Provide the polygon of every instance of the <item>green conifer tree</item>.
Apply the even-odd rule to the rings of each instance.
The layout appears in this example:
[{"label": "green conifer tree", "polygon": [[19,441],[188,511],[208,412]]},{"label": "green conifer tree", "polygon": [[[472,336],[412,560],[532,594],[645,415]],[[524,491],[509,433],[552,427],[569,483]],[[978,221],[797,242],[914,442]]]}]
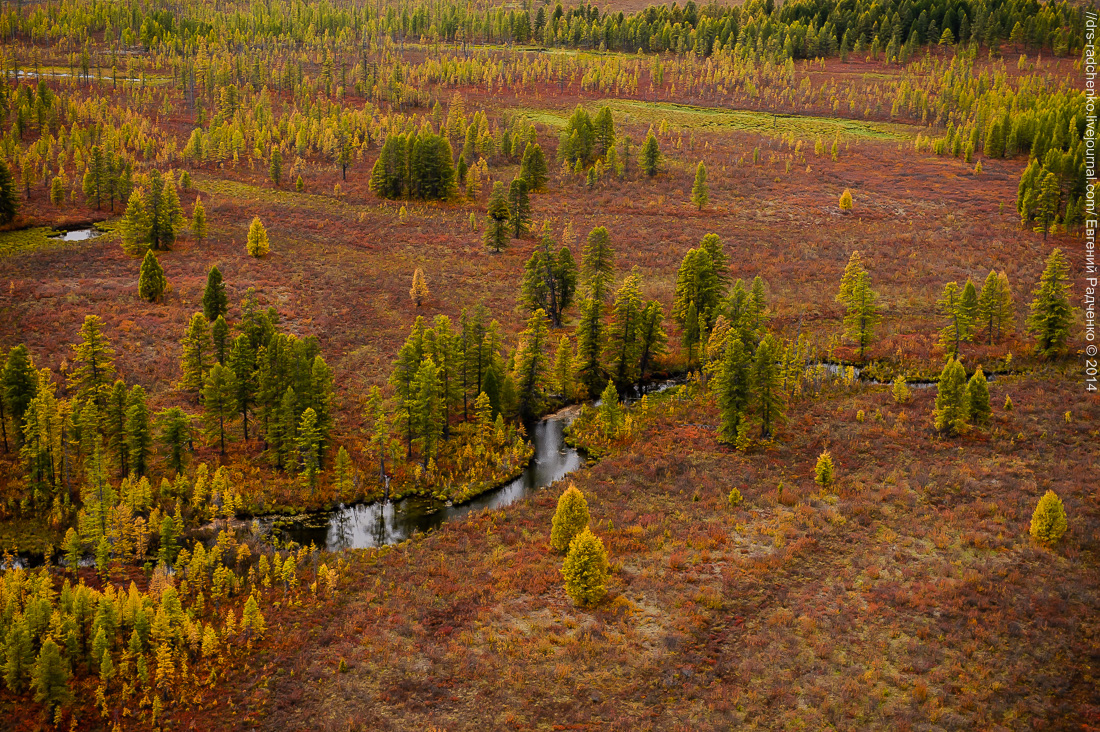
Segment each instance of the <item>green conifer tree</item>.
[{"label": "green conifer tree", "polygon": [[495,181],[489,199],[483,240],[486,246],[494,252],[499,253],[507,246],[509,239],[509,230],[508,226],[509,212],[508,204],[502,182]]},{"label": "green conifer tree", "polygon": [[214,364],[208,372],[202,392],[207,438],[219,440],[221,454],[226,455],[226,423],[236,415],[238,405],[236,401],[237,387],[235,374],[231,369],[220,364]]},{"label": "green conifer tree", "polygon": [[527,321],[527,328],[519,335],[519,344],[515,356],[515,385],[520,415],[524,418],[532,418],[541,413],[546,402],[549,370],[549,321],[543,310],[539,309],[534,312]]},{"label": "green conifer tree", "polygon": [[964,368],[957,360],[950,358],[940,375],[934,413],[935,429],[950,435],[959,435],[967,430],[969,423],[969,401],[967,393],[967,382]]},{"label": "green conifer tree", "polygon": [[1030,331],[1036,336],[1038,352],[1045,356],[1052,356],[1064,350],[1073,321],[1073,310],[1069,302],[1070,283],[1067,259],[1060,249],[1054,249],[1047,259],[1045,269],[1035,290],[1027,325]]},{"label": "green conifer tree", "polygon": [[967,395],[970,420],[976,425],[983,426],[990,422],[991,414],[990,397],[986,378],[980,365],[972,376],[967,385]]},{"label": "green conifer tree", "polygon": [[736,333],[730,332],[725,345],[722,362],[715,379],[711,383],[718,404],[721,420],[719,431],[719,441],[732,445],[736,443],[738,432],[749,406],[751,391],[751,375],[752,357]]},{"label": "green conifer tree", "polygon": [[81,342],[73,346],[76,366],[70,374],[70,387],[80,401],[94,401],[101,410],[105,407],[107,397],[115,373],[114,358],[114,351],[103,332],[103,322],[97,315],[86,315],[81,330]]},{"label": "green conifer tree", "polygon": [[606,584],[609,571],[609,567],[606,550],[601,540],[586,527],[583,531],[575,536],[572,541],[562,569],[567,593],[577,606],[592,606],[598,604],[606,594]]},{"label": "green conifer tree", "polygon": [[164,272],[155,253],[151,249],[146,252],[140,269],[139,282],[139,296],[144,300],[151,302],[158,302],[167,288],[167,284]]},{"label": "green conifer tree", "polygon": [[228,316],[228,299],[224,282],[219,268],[215,265],[209,270],[202,300],[203,306],[203,313],[207,321],[213,323],[220,316]]},{"label": "green conifer tree", "polygon": [[844,327],[845,335],[859,345],[859,360],[863,360],[866,348],[871,342],[874,327],[881,318],[881,310],[878,304],[878,296],[871,287],[869,275],[863,267],[859,252],[855,251],[851,256],[842,279],[837,299],[845,308]]},{"label": "green conifer tree", "polygon": [[202,312],[196,312],[192,316],[187,330],[181,342],[183,352],[181,362],[182,377],[178,387],[182,390],[197,394],[202,388],[206,381],[207,374],[213,364],[216,363],[213,342],[209,324]]},{"label": "green conifer tree", "polygon": [[650,130],[641,149],[640,162],[640,166],[647,176],[651,177],[655,177],[658,172],[661,158],[661,155],[658,143],[651,129]]},{"label": "green conifer tree", "polygon": [[705,208],[709,200],[707,181],[707,172],[702,160],[697,165],[691,196],[692,203],[701,211]]},{"label": "green conifer tree", "polygon": [[552,522],[551,536],[550,540],[553,548],[559,552],[566,553],[573,538],[587,527],[589,522],[589,510],[586,500],[581,492],[571,483],[560,496]]}]

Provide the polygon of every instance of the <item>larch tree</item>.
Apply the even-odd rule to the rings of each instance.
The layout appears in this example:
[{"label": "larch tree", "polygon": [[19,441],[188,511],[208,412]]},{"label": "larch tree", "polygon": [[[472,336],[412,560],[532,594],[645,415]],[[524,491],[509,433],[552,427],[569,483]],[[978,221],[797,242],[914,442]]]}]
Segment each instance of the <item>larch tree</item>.
[{"label": "larch tree", "polygon": [[203,313],[207,321],[212,323],[220,316],[228,316],[228,299],[223,277],[219,269],[215,264],[209,271],[202,299]]},{"label": "larch tree", "polygon": [[559,498],[552,522],[550,541],[552,547],[557,551],[563,553],[567,551],[573,538],[588,526],[590,518],[587,502],[582,493],[571,482]]},{"label": "larch tree", "polygon": [[571,542],[562,570],[565,581],[566,592],[577,606],[595,606],[606,596],[606,584],[609,571],[609,565],[606,550],[601,540],[586,527],[583,531],[576,535]]},{"label": "larch tree", "polygon": [[941,316],[947,321],[940,333],[940,345],[949,351],[950,357],[958,358],[960,342],[969,340],[971,325],[967,309],[963,307],[960,290],[956,282],[947,282],[937,304]]},{"label": "larch tree", "polygon": [[508,197],[509,213],[509,224],[514,238],[521,238],[528,235],[531,221],[531,207],[527,181],[517,176],[510,184]]},{"label": "larch tree", "polygon": [[414,379],[411,418],[415,440],[419,447],[422,461],[425,466],[434,458],[442,432],[442,412],[439,388],[438,369],[430,356],[426,356],[420,364]]},{"label": "larch tree", "polygon": [[543,310],[538,309],[528,319],[526,329],[520,333],[519,344],[515,356],[515,386],[520,415],[527,420],[539,414],[545,404],[550,367],[548,351],[549,343],[549,321]]},{"label": "larch tree", "polygon": [[648,133],[645,141],[642,146],[640,156],[640,166],[647,176],[652,178],[656,176],[659,170],[661,155],[658,143],[651,129]]},{"label": "larch tree", "polygon": [[1054,249],[1047,259],[1045,269],[1035,290],[1027,324],[1030,331],[1036,336],[1038,352],[1042,355],[1049,357],[1057,354],[1064,350],[1073,321],[1073,311],[1069,300],[1070,284],[1068,264],[1065,256],[1060,249]]},{"label": "larch tree", "polygon": [[158,302],[167,288],[167,284],[164,272],[154,251],[150,249],[146,253],[140,269],[138,290],[140,298],[149,302]]},{"label": "larch tree", "polygon": [[152,223],[152,217],[144,189],[139,187],[135,189],[131,193],[120,224],[120,229],[124,250],[131,254],[137,254],[149,246],[149,235]]},{"label": "larch tree", "polygon": [[582,282],[586,295],[602,303],[607,301],[611,295],[611,284],[614,272],[614,256],[608,231],[604,226],[597,226],[589,233],[582,252],[581,269]]},{"label": "larch tree", "polygon": [[588,394],[594,395],[598,393],[605,379],[600,357],[603,350],[604,332],[602,315],[603,303],[594,297],[589,297],[581,304],[581,317],[576,329],[575,336],[578,345],[575,362],[577,380],[586,389]]},{"label": "larch tree", "polygon": [[946,364],[940,375],[935,403],[934,420],[936,429],[950,435],[959,435],[967,430],[969,423],[969,400],[967,392],[967,381],[965,371],[961,363],[952,357]]},{"label": "larch tree", "polygon": [[859,346],[859,360],[863,360],[866,348],[872,340],[874,328],[881,318],[881,309],[878,303],[878,296],[871,287],[869,274],[863,267],[861,258],[858,251],[854,251],[845,270],[836,300],[845,307],[844,330],[845,335]]},{"label": "larch tree", "polygon": [[226,360],[229,367],[235,374],[237,386],[237,403],[242,417],[243,439],[247,442],[249,438],[248,423],[248,416],[255,403],[256,397],[256,353],[247,334],[242,333],[235,338],[230,349]]},{"label": "larch tree", "polygon": [[495,253],[499,253],[507,246],[509,239],[509,229],[508,225],[509,213],[508,204],[502,181],[495,181],[489,199],[485,225],[485,232],[483,238],[484,244]]},{"label": "larch tree", "polygon": [[970,421],[980,426],[987,425],[991,418],[991,410],[988,383],[981,366],[978,366],[967,385],[967,393]]},{"label": "larch tree", "polygon": [[193,206],[191,224],[191,232],[195,239],[201,244],[207,236],[207,222],[205,208],[200,198],[197,197]]},{"label": "larch tree", "polygon": [[219,364],[215,364],[207,375],[202,393],[203,397],[204,417],[208,439],[218,439],[222,456],[226,455],[226,423],[234,417],[237,411],[236,394],[236,379],[232,370]]},{"label": "larch tree", "polygon": [[182,474],[184,465],[185,455],[191,443],[191,418],[178,407],[170,407],[158,413],[156,420],[160,443],[164,447],[170,467],[178,474]]},{"label": "larch tree", "polygon": [[103,322],[97,315],[86,315],[81,330],[81,342],[73,346],[76,367],[69,376],[70,385],[78,399],[82,401],[93,400],[101,410],[105,407],[107,395],[115,373],[114,358],[115,353],[103,332]]},{"label": "larch tree", "polygon": [[692,203],[701,211],[705,208],[709,200],[707,181],[707,172],[703,161],[699,161],[696,169],[694,182],[692,187],[691,198]]},{"label": "larch tree", "polygon": [[728,255],[724,252],[724,245],[717,234],[709,233],[703,237],[700,243],[700,248],[706,251],[710,257],[712,266],[719,285],[719,292],[724,293],[729,287],[731,280]]},{"label": "larch tree", "polygon": [[539,242],[525,265],[520,297],[521,304],[532,311],[542,308],[555,328],[561,327],[564,312],[572,303],[576,291],[578,278],[576,265],[568,246],[563,246],[555,253],[552,248],[553,240],[548,225],[544,225]]},{"label": "larch tree", "polygon": [[640,379],[645,379],[654,360],[665,353],[668,337],[663,327],[664,314],[660,303],[655,300],[647,304],[642,314],[639,329],[638,368],[637,372]]},{"label": "larch tree", "polygon": [[277,188],[280,184],[283,172],[282,163],[282,155],[280,150],[277,146],[273,146],[270,154],[269,177]]},{"label": "larch tree", "polygon": [[19,204],[14,179],[6,162],[0,159],[0,225],[5,225],[15,220],[19,210]]},{"label": "larch tree", "polygon": [[784,397],[782,385],[783,379],[779,361],[781,345],[769,334],[758,345],[753,361],[751,378],[757,415],[760,421],[761,439],[771,439],[776,425],[784,419]]},{"label": "larch tree", "polygon": [[127,452],[129,471],[139,477],[147,475],[150,467],[149,463],[152,449],[152,437],[149,412],[146,403],[145,390],[139,385],[135,385],[130,391],[125,416],[125,448]]},{"label": "larch tree", "polygon": [[208,372],[216,361],[210,325],[202,312],[196,312],[192,316],[184,336],[181,341],[182,349],[181,367],[182,376],[178,386],[181,390],[197,394],[203,389]]},{"label": "larch tree", "polygon": [[548,168],[544,154],[538,142],[528,142],[524,151],[520,171],[520,177],[526,181],[529,192],[539,192],[545,190],[549,178],[548,173]]},{"label": "larch tree", "polygon": [[225,366],[230,346],[229,338],[230,334],[230,329],[224,315],[219,314],[211,326],[211,335],[213,350],[216,361]]},{"label": "larch tree", "polygon": [[255,215],[249,227],[247,238],[246,248],[249,255],[255,258],[259,258],[267,255],[270,250],[270,245],[267,232],[259,217]]},{"label": "larch tree", "polygon": [[410,293],[410,297],[419,309],[423,302],[430,294],[422,268],[417,267],[414,271]]},{"label": "larch tree", "polygon": [[309,486],[312,496],[316,488],[316,480],[321,468],[320,447],[321,437],[317,422],[317,416],[313,408],[306,408],[302,413],[298,427],[297,441],[298,463],[301,474]]},{"label": "larch tree", "polygon": [[571,399],[575,391],[573,369],[573,355],[572,346],[567,335],[563,334],[560,339],[555,353],[553,371],[553,380],[554,388],[561,399],[567,401]]},{"label": "larch tree", "polygon": [[639,349],[641,345],[640,333],[644,308],[640,290],[640,272],[636,266],[620,287],[617,293],[612,311],[612,320],[608,330],[608,337],[606,347],[606,362],[611,376],[617,386],[623,388],[636,382],[640,378],[639,367]]},{"label": "larch tree", "polygon": [[719,440],[726,444],[735,444],[741,424],[749,407],[751,394],[752,356],[735,333],[731,332],[728,336],[719,370],[711,383],[718,404],[721,420],[719,431]]},{"label": "larch tree", "polygon": [[5,450],[7,449],[7,428],[2,416],[10,417],[14,428],[16,445],[22,442],[22,427],[27,410],[37,394],[38,376],[29,351],[24,344],[15,345],[9,352],[0,379],[0,408],[6,411],[6,415],[0,415],[0,426],[3,430]]},{"label": "larch tree", "polygon": [[43,643],[32,671],[32,683],[35,701],[44,705],[48,714],[60,706],[66,705],[71,698],[69,687],[70,673],[67,662],[62,656],[59,648],[52,638],[47,638]]},{"label": "larch tree", "polygon": [[1003,337],[1011,337],[1015,330],[1015,306],[1008,278],[1004,271],[998,273],[991,269],[985,280],[978,298],[978,319],[976,326],[985,332],[988,344],[998,343]]}]

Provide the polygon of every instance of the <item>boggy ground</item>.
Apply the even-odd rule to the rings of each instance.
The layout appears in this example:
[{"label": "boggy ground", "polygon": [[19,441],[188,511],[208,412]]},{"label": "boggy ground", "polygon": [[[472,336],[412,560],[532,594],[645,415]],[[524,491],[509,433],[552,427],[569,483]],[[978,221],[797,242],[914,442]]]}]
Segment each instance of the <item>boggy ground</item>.
[{"label": "boggy ground", "polygon": [[[743,455],[715,443],[716,412],[705,400],[691,400],[662,411],[615,453],[573,477],[589,501],[592,528],[607,544],[613,568],[607,600],[595,610],[575,609],[562,589],[559,557],[547,545],[559,484],[520,504],[450,525],[384,553],[356,553],[341,599],[331,608],[298,611],[278,617],[255,666],[233,677],[208,701],[224,714],[228,687],[237,728],[346,730],[583,729],[659,730],[742,729],[1093,729],[1100,721],[1094,667],[1099,651],[1096,481],[1098,404],[1062,368],[992,382],[992,427],[955,439],[941,439],[930,428],[934,389],[915,389],[911,403],[897,406],[885,387],[859,387],[797,402],[774,447]],[[1031,511],[1047,488],[1063,497],[1070,531],[1055,550],[1039,548],[1027,536]],[[836,493],[822,494],[811,480],[816,456],[827,445],[838,463]],[[726,494],[736,485],[745,503],[731,509]],[[1011,395],[1015,410],[1000,407]]]}]

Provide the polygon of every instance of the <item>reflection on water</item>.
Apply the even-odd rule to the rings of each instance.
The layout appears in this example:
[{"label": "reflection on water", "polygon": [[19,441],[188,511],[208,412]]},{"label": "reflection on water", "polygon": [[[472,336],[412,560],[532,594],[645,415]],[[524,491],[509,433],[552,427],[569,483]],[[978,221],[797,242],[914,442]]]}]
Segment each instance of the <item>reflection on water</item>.
[{"label": "reflection on water", "polygon": [[98,237],[102,234],[98,230],[91,228],[78,229],[67,231],[49,238],[62,241],[82,241]]},{"label": "reflection on water", "polygon": [[460,506],[449,506],[429,498],[409,498],[398,502],[377,503],[341,508],[332,513],[327,525],[317,528],[297,525],[281,529],[281,533],[302,544],[312,543],[332,551],[351,548],[371,548],[404,541],[417,531],[424,532],[472,512],[505,507],[562,478],[583,465],[583,459],[579,453],[565,444],[563,431],[568,422],[565,418],[551,417],[533,425],[530,437],[535,452],[532,461],[519,477],[499,489],[490,491]]}]

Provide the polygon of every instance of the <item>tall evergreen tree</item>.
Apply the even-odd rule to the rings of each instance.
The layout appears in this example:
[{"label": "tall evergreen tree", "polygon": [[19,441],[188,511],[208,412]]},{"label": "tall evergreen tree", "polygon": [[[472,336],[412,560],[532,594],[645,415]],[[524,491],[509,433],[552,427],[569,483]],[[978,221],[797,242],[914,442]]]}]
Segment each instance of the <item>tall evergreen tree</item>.
[{"label": "tall evergreen tree", "polygon": [[864,268],[858,251],[854,251],[845,270],[836,300],[845,307],[844,328],[845,335],[859,345],[859,359],[863,360],[866,347],[870,344],[873,334],[873,330],[881,318],[881,310],[878,304],[878,296],[871,287],[869,274]]},{"label": "tall evergreen tree", "polygon": [[203,313],[207,321],[213,323],[220,316],[228,316],[228,299],[224,282],[219,268],[215,265],[209,270],[202,300],[203,306]]},{"label": "tall evergreen tree", "polygon": [[520,170],[520,177],[526,181],[529,191],[536,192],[545,190],[548,179],[548,169],[544,154],[538,142],[528,142],[523,155]]},{"label": "tall evergreen tree", "polygon": [[147,475],[149,470],[149,463],[152,441],[149,412],[146,403],[145,390],[139,385],[135,385],[130,391],[128,398],[128,405],[126,411],[125,434],[125,445],[128,457],[128,463],[129,471],[140,477]]},{"label": "tall evergreen tree", "polygon": [[721,417],[721,424],[719,430],[719,440],[730,445],[735,443],[743,420],[748,409],[751,393],[751,379],[752,357],[736,334],[731,332],[728,337],[724,350],[722,362],[715,378],[712,382],[712,388],[715,393]]},{"label": "tall evergreen tree", "polygon": [[544,226],[539,243],[526,263],[521,288],[520,302],[531,311],[542,309],[549,318],[554,327],[561,327],[563,312],[571,305],[577,286],[577,272],[575,262],[569,249],[564,245],[556,254],[551,248],[553,241],[548,226]]},{"label": "tall evergreen tree", "polygon": [[578,345],[575,363],[577,372],[577,379],[590,395],[596,395],[606,381],[600,358],[603,348],[604,335],[602,317],[602,300],[589,296],[581,306],[581,318],[576,330],[576,338]]},{"label": "tall evergreen tree", "polygon": [[23,689],[31,672],[34,661],[32,642],[24,614],[18,613],[13,618],[7,628],[4,645],[4,653],[3,674],[5,683],[10,691],[18,693]]},{"label": "tall evergreen tree", "polygon": [[301,474],[310,486],[312,495],[316,487],[316,479],[321,467],[320,445],[321,439],[320,432],[317,425],[317,416],[312,408],[306,408],[303,412],[299,423],[297,440],[298,462]]},{"label": "tall evergreen tree", "polygon": [[201,312],[197,312],[192,315],[189,325],[181,342],[183,352],[181,362],[182,374],[179,389],[197,394],[205,384],[207,373],[215,362],[214,348],[209,323]]},{"label": "tall evergreen tree", "polygon": [[[416,395],[416,379],[425,351],[423,318],[418,316],[411,330],[410,335],[400,349],[389,380],[400,401],[403,413],[402,418],[405,424],[407,457],[411,459],[414,424],[413,408]],[[481,374],[479,370],[478,379],[480,385]]]},{"label": "tall evergreen tree", "polygon": [[717,234],[709,233],[703,237],[700,243],[700,248],[706,251],[710,257],[712,266],[719,285],[719,291],[723,293],[728,289],[731,281],[728,256],[725,252],[723,243]]},{"label": "tall evergreen tree", "polygon": [[152,225],[152,215],[144,189],[140,187],[131,192],[120,226],[124,249],[131,254],[137,254],[149,247],[149,238]]},{"label": "tall evergreen tree", "polygon": [[970,420],[976,424],[982,426],[987,425],[991,417],[990,399],[987,381],[981,366],[978,366],[967,385],[967,397]]},{"label": "tall evergreen tree", "polygon": [[108,449],[118,467],[120,474],[124,476],[129,473],[129,455],[126,438],[126,417],[130,394],[123,379],[117,379],[112,386],[108,396],[104,414],[103,431],[107,441]]},{"label": "tall evergreen tree", "polygon": [[1047,259],[1045,269],[1035,290],[1027,323],[1029,330],[1036,336],[1038,352],[1045,356],[1052,356],[1064,350],[1073,321],[1073,311],[1069,300],[1070,284],[1067,260],[1060,249],[1054,249]]},{"label": "tall evergreen tree", "polygon": [[509,238],[508,222],[509,218],[509,209],[502,182],[495,181],[489,199],[483,241],[487,247],[497,253],[501,251],[507,246]]},{"label": "tall evergreen tree", "polygon": [[509,208],[509,225],[515,238],[522,238],[529,232],[531,217],[531,208],[527,182],[522,178],[518,177],[513,179],[510,185],[508,198]]},{"label": "tall evergreen tree", "polygon": [[5,225],[15,220],[19,210],[19,204],[14,179],[6,162],[0,159],[0,225]]},{"label": "tall evergreen tree", "polygon": [[229,368],[233,371],[237,385],[237,391],[236,400],[241,413],[243,430],[243,440],[248,441],[248,416],[255,403],[256,393],[256,355],[249,338],[247,334],[242,333],[234,340],[227,359]]},{"label": "tall evergreen tree", "polygon": [[611,378],[619,388],[624,388],[636,382],[640,378],[639,374],[642,318],[644,306],[640,290],[640,272],[636,266],[618,290],[613,308],[606,347],[606,361]]},{"label": "tall evergreen tree", "polygon": [[967,382],[964,367],[955,359],[951,357],[945,365],[939,380],[934,412],[934,421],[936,429],[948,434],[957,435],[966,431],[969,423],[969,400],[967,392]]},{"label": "tall evergreen tree", "polygon": [[[29,352],[25,345],[19,344],[12,348],[8,355],[0,381],[3,390],[0,399],[8,416],[12,421],[16,444],[22,442],[22,428],[25,414],[36,393],[38,378]],[[4,426],[4,443],[7,448],[6,426]]]},{"label": "tall evergreen tree", "polygon": [[178,407],[172,407],[161,411],[157,415],[157,425],[161,443],[164,447],[168,457],[169,464],[177,474],[182,474],[184,465],[184,456],[191,442],[191,418]]},{"label": "tall evergreen tree", "polygon": [[991,270],[984,283],[978,299],[978,320],[976,325],[985,332],[988,343],[995,344],[1005,335],[1011,336],[1015,329],[1015,306],[1008,279],[1004,272],[998,273]]},{"label": "tall evergreen tree", "polygon": [[230,346],[229,341],[229,327],[223,315],[218,315],[211,327],[211,339],[215,359],[220,364],[225,365],[228,352]]},{"label": "tall evergreen tree", "polygon": [[532,418],[540,413],[545,404],[549,370],[549,322],[544,311],[537,309],[527,321],[527,328],[521,333],[515,359],[515,383],[520,415],[525,418]]},{"label": "tall evergreen tree", "polygon": [[197,242],[202,243],[206,236],[207,232],[207,222],[205,208],[200,198],[197,197],[193,207],[191,223],[191,232]]},{"label": "tall evergreen tree", "polygon": [[658,143],[651,129],[650,130],[641,149],[640,161],[640,165],[645,174],[651,178],[656,176],[659,170],[661,155]]},{"label": "tall evergreen tree", "polygon": [[204,418],[208,437],[219,439],[221,455],[226,455],[226,422],[234,417],[237,411],[236,395],[237,391],[236,379],[232,370],[216,363],[209,371],[203,389]]},{"label": "tall evergreen tree", "polygon": [[772,437],[774,426],[784,419],[784,401],[782,385],[782,374],[779,361],[781,345],[769,334],[758,345],[753,362],[751,377],[757,414],[760,422],[762,440]]},{"label": "tall evergreen tree", "polygon": [[73,346],[76,366],[70,375],[70,386],[79,400],[84,401],[93,400],[101,410],[105,407],[107,393],[115,373],[114,352],[102,331],[104,322],[96,315],[86,315],[81,330],[81,342]]},{"label": "tall evergreen tree", "polygon": [[442,412],[439,395],[438,369],[429,355],[419,364],[413,384],[413,397],[411,413],[413,428],[420,451],[422,460],[425,465],[435,456],[438,443],[442,433]]},{"label": "tall evergreen tree", "polygon": [[602,303],[607,301],[611,295],[611,287],[614,271],[614,253],[611,246],[609,233],[604,226],[594,227],[588,236],[582,253],[581,268],[582,280],[586,295]]},{"label": "tall evergreen tree", "polygon": [[940,339],[941,346],[948,349],[951,357],[958,358],[960,343],[969,339],[971,325],[967,309],[962,306],[961,295],[956,282],[949,282],[945,286],[940,298],[937,302],[941,315],[946,321],[945,327],[941,330]]},{"label": "tall evergreen tree", "polygon": [[151,302],[158,302],[167,288],[167,284],[164,272],[154,251],[150,249],[146,253],[140,269],[139,280],[139,296],[144,300]]},{"label": "tall evergreen tree", "polygon": [[568,336],[563,334],[560,339],[555,353],[553,371],[553,384],[557,394],[564,400],[568,401],[572,396],[575,390],[573,372],[573,352]]},{"label": "tall evergreen tree", "polygon": [[697,166],[694,182],[692,187],[691,198],[693,204],[701,211],[705,208],[709,200],[707,181],[707,172],[704,164],[701,160]]},{"label": "tall evergreen tree", "polygon": [[641,318],[639,329],[638,377],[645,380],[654,359],[664,354],[668,338],[663,328],[663,309],[657,301],[651,301],[646,306]]}]

